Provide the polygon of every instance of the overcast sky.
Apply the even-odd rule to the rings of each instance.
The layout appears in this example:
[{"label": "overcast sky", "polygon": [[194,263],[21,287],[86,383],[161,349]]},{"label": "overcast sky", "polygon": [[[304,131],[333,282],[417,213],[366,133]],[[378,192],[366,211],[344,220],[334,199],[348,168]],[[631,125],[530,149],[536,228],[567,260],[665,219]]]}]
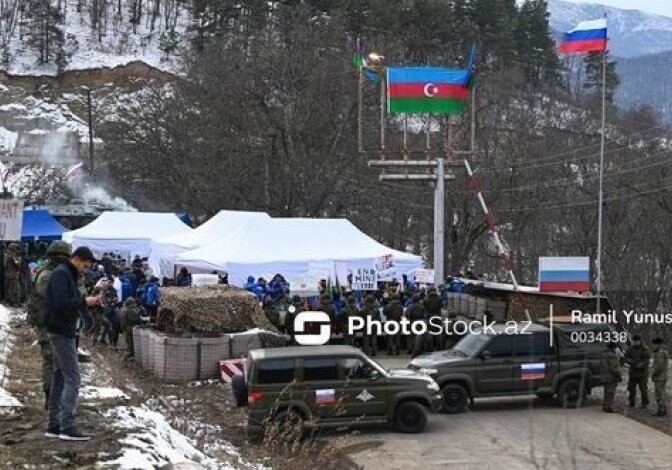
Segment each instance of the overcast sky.
[{"label": "overcast sky", "polygon": [[566,0],[575,3],[591,3],[608,5],[625,9],[635,9],[667,16],[672,17],[672,0]]}]

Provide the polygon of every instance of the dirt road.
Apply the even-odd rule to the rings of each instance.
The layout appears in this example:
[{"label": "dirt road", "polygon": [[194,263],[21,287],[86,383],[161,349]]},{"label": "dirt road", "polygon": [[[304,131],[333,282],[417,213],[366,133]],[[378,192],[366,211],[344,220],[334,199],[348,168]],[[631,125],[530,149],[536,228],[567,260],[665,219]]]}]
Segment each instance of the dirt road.
[{"label": "dirt road", "polygon": [[[470,470],[505,469],[668,469],[672,467],[672,437],[664,433],[619,414],[605,414],[595,401],[582,409],[562,410],[551,401],[536,398],[477,399],[474,409],[466,413],[455,415],[438,414],[432,417],[426,433],[419,435],[392,433],[385,429],[362,430],[361,434],[351,437],[346,450],[357,463],[367,469],[456,468]],[[381,360],[386,366],[401,366],[404,361],[396,358],[391,361]],[[671,422],[669,418],[659,418],[669,427]]]}]

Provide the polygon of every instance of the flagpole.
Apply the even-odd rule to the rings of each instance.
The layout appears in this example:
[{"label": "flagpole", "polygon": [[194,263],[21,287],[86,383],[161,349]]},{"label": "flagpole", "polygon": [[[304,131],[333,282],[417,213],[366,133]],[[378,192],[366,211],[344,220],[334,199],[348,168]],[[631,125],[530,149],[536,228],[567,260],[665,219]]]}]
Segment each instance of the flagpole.
[{"label": "flagpole", "polygon": [[363,85],[362,87],[363,79],[363,72],[361,67],[359,67],[358,76],[357,92],[358,100],[357,106],[358,118],[358,151],[361,155],[364,151],[363,142]]},{"label": "flagpole", "polygon": [[601,313],[600,303],[601,305],[602,279],[601,265],[602,257],[602,235],[603,213],[603,171],[604,165],[605,133],[606,95],[607,48],[605,48],[602,55],[602,77],[601,130],[600,155],[599,174],[598,219],[597,263],[597,276],[596,283],[597,297],[596,310],[598,314]]}]

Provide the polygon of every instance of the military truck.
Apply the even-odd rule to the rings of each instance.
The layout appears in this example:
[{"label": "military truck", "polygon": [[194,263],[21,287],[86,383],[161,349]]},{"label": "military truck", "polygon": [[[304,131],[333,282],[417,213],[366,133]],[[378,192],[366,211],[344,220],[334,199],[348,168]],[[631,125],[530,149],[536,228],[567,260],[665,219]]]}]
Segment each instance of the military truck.
[{"label": "military truck", "polygon": [[311,428],[330,428],[368,424],[389,424],[401,432],[418,433],[425,429],[429,413],[437,412],[442,401],[439,387],[433,379],[423,374],[405,369],[393,370],[386,369],[354,347],[346,346],[302,346],[251,350],[247,358],[244,376],[233,376],[232,387],[237,405],[248,407],[247,431],[251,437],[258,438],[269,424],[296,424],[304,432]]},{"label": "military truck", "polygon": [[565,324],[550,326],[510,322],[494,325],[487,331],[483,328],[465,336],[453,348],[416,357],[407,367],[411,370],[428,374],[440,385],[443,397],[442,410],[449,413],[463,412],[476,398],[535,394],[541,397],[556,397],[561,405],[568,407],[581,406],[593,388],[600,385],[600,357],[609,342],[627,342],[627,333],[617,331],[606,324]]}]

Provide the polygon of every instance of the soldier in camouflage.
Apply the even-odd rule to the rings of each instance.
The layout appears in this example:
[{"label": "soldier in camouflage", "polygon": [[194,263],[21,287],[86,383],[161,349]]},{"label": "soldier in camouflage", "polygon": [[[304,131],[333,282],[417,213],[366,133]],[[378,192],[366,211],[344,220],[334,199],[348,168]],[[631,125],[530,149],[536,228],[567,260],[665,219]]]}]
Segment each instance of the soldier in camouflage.
[{"label": "soldier in camouflage", "polygon": [[[88,308],[93,319],[93,328],[89,334],[94,345],[100,344],[106,344],[106,339],[102,334],[103,328],[105,324],[104,313],[104,309],[102,305],[97,305]],[[103,295],[107,289],[108,285],[108,280],[104,279],[99,280],[95,287],[93,288],[92,293],[93,296]]]},{"label": "soldier in camouflage", "polygon": [[[410,322],[417,322],[426,321],[426,311],[423,303],[420,294],[414,294],[412,297],[413,301],[412,305],[407,310],[406,314]],[[409,345],[409,353],[413,358],[424,353],[426,348],[426,342],[427,338],[423,335],[413,335],[408,337]]]},{"label": "soldier in camouflage", "polygon": [[621,380],[621,369],[620,362],[615,350],[618,347],[616,343],[609,343],[606,350],[603,353],[600,360],[600,368],[601,380],[604,385],[604,392],[603,411],[609,413],[613,413],[614,411],[612,407],[617,385]]},{"label": "soldier in camouflage", "polygon": [[48,258],[47,263],[36,273],[34,284],[31,295],[28,300],[26,306],[28,322],[37,330],[38,338],[38,342],[42,359],[42,375],[43,389],[45,396],[45,410],[48,406],[49,396],[53,371],[53,361],[52,348],[44,320],[44,301],[46,294],[47,288],[51,274],[58,265],[68,260],[71,254],[71,248],[69,244],[63,241],[53,241],[47,250],[47,254]]},{"label": "soldier in camouflage", "polygon": [[[442,302],[435,287],[429,287],[427,296],[423,302],[428,320],[434,318],[438,319],[438,325],[441,321],[441,316]],[[444,335],[439,334],[428,337],[428,346],[430,346],[432,350],[442,350],[444,345],[443,336]]]},{"label": "soldier in camouflage", "polygon": [[653,347],[653,365],[651,373],[651,378],[654,383],[654,390],[657,406],[656,416],[664,416],[667,414],[666,397],[666,385],[668,373],[668,364],[669,358],[667,350],[663,346],[664,341],[660,338],[656,338],[652,341]]},{"label": "soldier in camouflage", "polygon": [[[321,294],[320,301],[316,309],[317,311],[321,311],[327,314],[333,326],[336,319],[336,313],[332,304],[332,297],[328,294]],[[331,339],[328,341],[331,342]]]},{"label": "soldier in camouflage", "polygon": [[[398,294],[394,294],[389,304],[384,309],[384,313],[388,321],[393,321],[398,323],[401,319],[403,314],[403,309],[400,303],[400,298]],[[399,332],[393,335],[388,335],[387,340],[387,349],[388,355],[399,355],[400,341],[400,334]]]},{"label": "soldier in camouflage", "polygon": [[634,408],[636,400],[636,389],[639,388],[641,395],[641,408],[646,409],[649,403],[648,392],[648,382],[649,372],[650,352],[647,347],[643,344],[640,334],[635,334],[632,338],[632,344],[626,352],[623,359],[624,363],[629,364],[629,373],[628,388],[629,406]]},{"label": "soldier in camouflage", "polygon": [[[365,299],[365,303],[362,309],[361,314],[365,321],[369,318],[372,320],[380,320],[379,312],[373,295],[367,295]],[[369,336],[365,328],[363,332],[363,351],[370,356],[376,356],[377,352],[377,336],[373,330]]]},{"label": "soldier in camouflage", "polygon": [[134,357],[133,330],[134,327],[142,324],[142,307],[139,306],[134,297],[128,297],[122,308],[123,328],[125,337],[126,351],[123,359],[129,359]]},{"label": "soldier in camouflage", "polygon": [[18,306],[20,303],[20,272],[21,268],[20,251],[20,247],[18,243],[10,243],[4,258],[4,277],[5,301],[11,306]]},{"label": "soldier in camouflage", "polygon": [[340,314],[341,326],[341,331],[343,332],[344,344],[352,346],[355,346],[355,335],[349,334],[348,326],[349,322],[349,318],[356,317],[360,315],[359,309],[357,307],[354,296],[350,293],[346,295],[345,300],[346,303]]},{"label": "soldier in camouflage", "polygon": [[294,320],[299,313],[305,311],[304,305],[302,300],[299,295],[294,295],[292,298],[292,302],[287,311],[285,318],[285,329],[288,335],[292,338],[292,342],[294,342]]}]

